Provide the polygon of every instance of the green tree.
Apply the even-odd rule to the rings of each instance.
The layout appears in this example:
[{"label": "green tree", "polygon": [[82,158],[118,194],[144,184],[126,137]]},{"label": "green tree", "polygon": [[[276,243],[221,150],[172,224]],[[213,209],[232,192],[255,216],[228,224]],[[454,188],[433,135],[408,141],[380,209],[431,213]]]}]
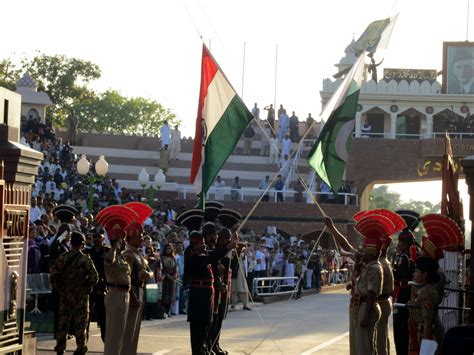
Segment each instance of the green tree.
[{"label": "green tree", "polygon": [[401,202],[400,198],[400,194],[389,190],[388,185],[381,185],[372,189],[369,199],[369,209],[373,209],[382,208],[386,209],[393,210],[399,209]]},{"label": "green tree", "polygon": [[101,76],[101,69],[92,62],[76,58],[69,58],[63,55],[57,55],[51,56],[40,53],[31,59],[23,58],[20,65],[16,65],[9,59],[0,60],[0,85],[14,91],[16,82],[24,72],[28,71],[39,84],[38,90],[46,92],[54,104],[47,108],[46,116],[56,125],[60,127],[66,127],[66,117],[73,111],[79,117],[79,129],[86,130],[95,130],[99,132],[127,133],[134,134],[156,133],[165,119],[173,123],[177,123],[173,112],[165,108],[156,101],[140,97],[127,98],[115,90],[110,90],[103,93],[97,93],[89,88],[89,84]]},{"label": "green tree", "polygon": [[391,210],[406,209],[416,211],[422,215],[430,213],[439,213],[441,203],[433,204],[429,201],[422,201],[410,200],[407,202],[402,202],[399,193],[389,190],[389,185],[380,185],[372,190],[369,199],[369,209],[383,208]]},{"label": "green tree", "polygon": [[[418,212],[421,216],[432,213],[439,213],[441,208],[441,202],[433,204],[429,201],[422,201],[410,200],[407,202],[402,202],[399,193],[390,190],[388,185],[380,185],[372,190],[369,200],[369,209],[384,208],[394,211],[401,209],[410,210]],[[422,236],[425,235],[423,226],[421,222],[414,232],[415,238],[421,245]],[[395,247],[392,243],[392,252]]]},{"label": "green tree", "polygon": [[146,134],[144,133],[155,133],[165,120],[175,122],[175,115],[170,110],[166,109],[158,102],[139,97],[131,98],[124,97],[118,91],[110,90],[75,105],[73,108],[79,119],[79,125],[80,129],[89,130],[94,129],[101,132],[110,132],[117,133],[121,132]]},{"label": "green tree", "polygon": [[39,54],[31,60],[22,59],[22,71],[27,71],[38,81],[39,85],[38,90],[46,92],[49,96],[54,104],[47,108],[47,118],[49,118],[56,124],[63,126],[66,118],[69,114],[73,106],[77,105],[82,102],[87,102],[96,95],[87,85],[92,81],[100,78],[101,74],[100,68],[92,62],[75,58],[69,58],[63,55],[56,55],[52,56],[43,54]]},{"label": "green tree", "polygon": [[10,90],[15,90],[15,86],[16,82],[19,78],[21,73],[21,69],[17,68],[17,66],[9,59],[2,59],[0,62],[0,86],[6,88]]}]

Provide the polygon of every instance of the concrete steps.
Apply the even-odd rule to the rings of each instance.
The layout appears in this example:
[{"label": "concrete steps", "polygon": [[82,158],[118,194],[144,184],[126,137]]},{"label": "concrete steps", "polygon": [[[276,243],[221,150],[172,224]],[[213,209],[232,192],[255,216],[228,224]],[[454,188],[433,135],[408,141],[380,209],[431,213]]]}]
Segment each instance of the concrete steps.
[{"label": "concrete steps", "polygon": [[[104,155],[109,164],[109,175],[113,178],[117,179],[122,186],[133,189],[140,188],[137,182],[139,174],[142,168],[146,168],[151,180],[158,171],[160,155],[159,150],[134,149],[129,145],[124,148],[109,147],[108,147],[86,146],[74,146],[74,153],[79,155],[84,154],[93,161],[97,160],[100,155]],[[232,154],[224,165],[219,174],[226,183],[227,187],[231,186],[235,177],[239,175],[241,186],[245,188],[258,188],[259,182],[269,175],[271,180],[278,173],[279,169],[277,165],[268,163],[268,157],[259,155],[260,149],[252,149],[250,156]],[[192,141],[187,141],[186,144],[182,144],[182,148],[187,148],[178,155],[178,160],[170,161],[167,173],[167,183],[162,190],[176,190],[177,185],[189,185],[189,174],[192,157]],[[298,175],[307,180],[311,170],[305,159],[299,159]],[[237,150],[238,153],[244,142],[239,142]],[[259,145],[260,141],[255,141],[253,145]],[[121,140],[118,136],[113,142]],[[258,195],[258,191],[252,194]],[[133,138],[127,135],[128,139]]]}]

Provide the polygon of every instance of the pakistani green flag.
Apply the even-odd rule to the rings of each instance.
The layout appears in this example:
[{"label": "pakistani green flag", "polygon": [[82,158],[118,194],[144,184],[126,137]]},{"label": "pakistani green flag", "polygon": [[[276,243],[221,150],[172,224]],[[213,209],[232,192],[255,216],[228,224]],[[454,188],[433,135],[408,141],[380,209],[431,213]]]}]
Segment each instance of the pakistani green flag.
[{"label": "pakistani green flag", "polygon": [[370,53],[375,53],[377,49],[382,49],[387,47],[393,28],[398,17],[398,14],[395,16],[381,20],[373,21],[375,22],[370,23],[366,29],[355,43],[353,46],[354,53],[358,56],[364,50]]},{"label": "pakistani green flag", "polygon": [[325,106],[320,116],[321,120],[324,125],[319,136],[309,154],[308,161],[311,166],[316,172],[322,180],[326,182],[334,192],[338,192],[342,183],[342,179],[348,158],[348,153],[352,140],[352,134],[355,124],[355,118],[360,89],[364,73],[366,52],[363,52],[359,57],[354,65],[341,84]]}]

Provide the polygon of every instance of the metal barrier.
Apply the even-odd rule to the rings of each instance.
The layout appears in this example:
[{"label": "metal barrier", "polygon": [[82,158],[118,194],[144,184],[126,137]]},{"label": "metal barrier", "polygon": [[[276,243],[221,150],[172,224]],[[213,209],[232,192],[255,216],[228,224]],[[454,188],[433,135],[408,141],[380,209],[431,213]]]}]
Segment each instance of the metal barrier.
[{"label": "metal barrier", "polygon": [[[362,133],[361,131],[359,136],[356,132],[353,132],[353,137],[362,138],[371,138],[394,139],[423,139],[444,138],[447,132],[441,132],[421,133],[417,134],[401,133],[393,133],[389,132],[379,133],[372,132],[368,133]],[[474,133],[470,132],[448,132],[449,138],[470,139],[474,139]]]},{"label": "metal barrier", "polygon": [[41,313],[38,307],[38,298],[40,294],[48,294],[52,292],[50,283],[49,278],[49,274],[45,273],[39,273],[37,274],[27,274],[27,288],[30,289],[30,295],[34,295],[35,303],[34,307],[31,313]]},{"label": "metal barrier", "polygon": [[[219,201],[225,200],[231,198],[231,191],[236,191],[239,195],[238,200],[243,201],[253,200],[259,197],[263,192],[263,190],[256,188],[251,188],[243,187],[240,189],[233,189],[230,187],[221,187],[223,188],[210,187],[206,196],[208,200],[213,199]],[[340,193],[336,196],[331,192],[313,192],[312,194],[317,198],[319,195],[321,202],[326,203],[342,204],[349,205],[349,204],[358,205],[359,203],[358,195],[351,193]],[[298,191],[286,189],[282,190],[269,189],[267,194],[273,202],[277,202],[277,193],[282,192],[284,199],[294,196]],[[189,194],[196,198],[196,190],[195,186],[189,185],[179,185],[176,190],[182,193],[182,198],[187,199]],[[308,193],[308,192],[304,192],[307,201],[313,201]]]},{"label": "metal barrier", "polygon": [[261,277],[259,278],[254,278],[252,292],[253,296],[270,296],[286,294],[290,294],[296,292],[296,288],[298,281],[298,277]]}]

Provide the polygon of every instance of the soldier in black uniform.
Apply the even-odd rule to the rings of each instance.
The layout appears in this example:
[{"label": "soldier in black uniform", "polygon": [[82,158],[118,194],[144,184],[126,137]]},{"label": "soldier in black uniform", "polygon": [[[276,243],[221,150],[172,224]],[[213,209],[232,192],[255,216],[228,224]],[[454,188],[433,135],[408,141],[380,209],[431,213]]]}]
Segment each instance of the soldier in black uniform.
[{"label": "soldier in black uniform", "polygon": [[[408,227],[399,233],[397,251],[392,262],[394,281],[394,289],[393,302],[406,304],[411,299],[411,286],[407,283],[412,280],[414,271],[414,260],[417,255],[410,256],[410,249],[416,249],[414,236],[412,232],[419,224],[419,214],[413,211],[400,210],[396,212],[402,216]],[[409,341],[408,322],[409,312],[407,308],[396,308],[393,312],[393,324],[394,338],[397,354],[408,355],[409,345]]]},{"label": "soldier in black uniform", "polygon": [[[231,287],[232,271],[238,265],[238,255],[241,253],[243,245],[239,243],[237,247],[237,253],[229,253],[217,262],[216,268],[213,264],[213,271],[217,272],[215,275],[216,294],[219,293],[219,297],[215,297],[219,302],[209,334],[209,340],[210,348],[216,355],[225,355],[229,353],[221,348],[219,342],[223,320],[226,318],[229,304],[232,293]],[[222,248],[229,243],[232,235],[230,228],[234,227],[241,219],[241,215],[232,210],[222,209],[218,218],[224,228],[219,231],[216,248]]]},{"label": "soldier in black uniform", "polygon": [[[217,229],[215,222],[218,215],[223,207],[223,203],[216,201],[207,201],[205,207],[203,219],[204,219],[204,224],[202,227],[202,235],[204,239],[207,251],[210,253],[215,250],[218,238]],[[222,291],[221,293],[222,285],[222,281],[221,274],[218,269],[219,265],[219,260],[216,260],[211,264],[214,277],[214,292],[213,311],[213,315],[209,329],[207,341],[207,348],[211,351],[214,346],[212,333],[213,334],[216,327],[216,323],[218,320],[219,307],[221,303]]]},{"label": "soldier in black uniform", "polygon": [[190,324],[191,346],[193,355],[206,355],[211,353],[207,347],[208,332],[213,317],[214,287],[214,277],[211,264],[223,257],[236,246],[236,242],[232,240],[224,247],[208,253],[205,249],[204,239],[199,231],[193,231],[190,235],[191,250],[186,261],[188,265],[188,274],[190,291],[189,293],[188,316],[187,320]]},{"label": "soldier in black uniform", "polygon": [[[213,347],[213,330],[216,326],[216,324],[218,317],[218,312],[221,301],[222,292],[221,294],[222,283],[221,274],[218,269],[219,267],[219,260],[215,259],[210,265],[212,269],[213,279],[214,280],[213,287],[214,289],[213,298],[212,318],[207,337],[207,347],[210,351]],[[218,236],[216,227],[214,223],[208,221],[203,225],[202,230],[202,236],[204,240],[207,252],[210,253],[214,252],[216,247]]]}]

